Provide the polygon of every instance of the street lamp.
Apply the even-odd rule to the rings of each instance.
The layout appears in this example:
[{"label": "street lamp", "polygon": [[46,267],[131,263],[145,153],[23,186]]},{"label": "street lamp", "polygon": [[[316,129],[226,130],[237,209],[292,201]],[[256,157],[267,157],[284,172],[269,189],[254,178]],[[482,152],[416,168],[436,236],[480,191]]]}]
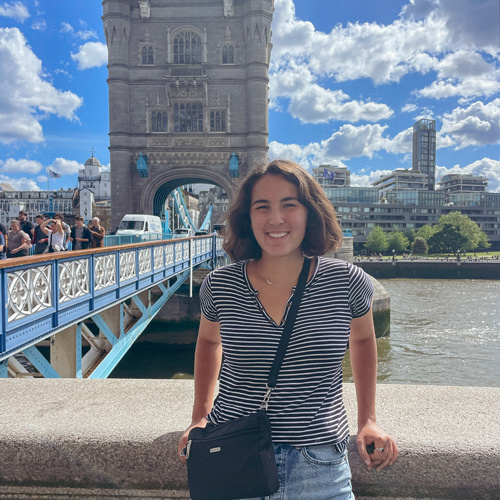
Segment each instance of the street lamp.
[{"label": "street lamp", "polygon": [[393,249],[392,252],[393,256],[392,257],[393,263],[395,260],[395,249]]}]

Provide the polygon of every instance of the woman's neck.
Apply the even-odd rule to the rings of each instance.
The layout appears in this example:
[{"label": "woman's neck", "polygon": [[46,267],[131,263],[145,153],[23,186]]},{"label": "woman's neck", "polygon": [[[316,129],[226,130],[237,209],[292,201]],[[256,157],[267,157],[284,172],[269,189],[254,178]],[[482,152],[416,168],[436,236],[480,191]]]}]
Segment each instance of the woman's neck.
[{"label": "woman's neck", "polygon": [[272,257],[264,254],[257,262],[260,273],[261,273],[266,281],[274,283],[279,283],[283,282],[299,273],[302,267],[304,258],[301,252],[296,254],[284,257]]}]

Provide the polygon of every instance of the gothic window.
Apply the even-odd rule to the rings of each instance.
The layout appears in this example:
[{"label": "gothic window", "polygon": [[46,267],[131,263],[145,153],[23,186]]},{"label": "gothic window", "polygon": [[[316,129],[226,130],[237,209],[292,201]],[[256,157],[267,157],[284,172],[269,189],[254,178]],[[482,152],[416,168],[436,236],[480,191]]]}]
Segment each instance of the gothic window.
[{"label": "gothic window", "polygon": [[168,122],[167,117],[167,113],[163,111],[153,111],[151,114],[151,128],[152,132],[167,132],[167,126]]},{"label": "gothic window", "polygon": [[143,46],[141,51],[142,55],[142,65],[154,65],[153,48],[150,44],[150,46]]},{"label": "gothic window", "polygon": [[198,103],[176,103],[174,106],[174,132],[203,132],[203,107],[202,103]]},{"label": "gothic window", "polygon": [[222,64],[234,64],[234,45],[224,45],[222,49]]},{"label": "gothic window", "polygon": [[198,34],[189,31],[185,31],[176,35],[174,39],[174,64],[201,64],[202,60],[202,39]]},{"label": "gothic window", "polygon": [[226,132],[226,115],[225,111],[211,111],[210,116],[210,130],[213,132]]}]

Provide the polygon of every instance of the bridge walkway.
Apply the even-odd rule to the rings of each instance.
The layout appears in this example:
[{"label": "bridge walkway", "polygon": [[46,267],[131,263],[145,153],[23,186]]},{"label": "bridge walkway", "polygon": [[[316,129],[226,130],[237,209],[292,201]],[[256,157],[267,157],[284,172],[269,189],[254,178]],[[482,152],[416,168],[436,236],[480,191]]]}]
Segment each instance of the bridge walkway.
[{"label": "bridge walkway", "polygon": [[12,259],[0,263],[0,293],[2,306],[0,310],[0,378],[14,377],[77,378],[107,378],[112,371],[162,307],[182,284],[189,278],[191,292],[194,269],[202,267],[213,268],[226,261],[221,239],[214,235],[158,241]]}]

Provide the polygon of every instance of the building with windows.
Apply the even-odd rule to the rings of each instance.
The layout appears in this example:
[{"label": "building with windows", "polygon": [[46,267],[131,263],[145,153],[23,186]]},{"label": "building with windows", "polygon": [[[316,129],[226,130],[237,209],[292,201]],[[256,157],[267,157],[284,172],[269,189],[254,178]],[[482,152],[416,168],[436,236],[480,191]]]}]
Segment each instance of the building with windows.
[{"label": "building with windows", "polygon": [[436,121],[428,119],[421,119],[413,125],[413,137],[412,160],[412,170],[417,171],[423,174],[427,177],[427,190],[435,190],[436,144]]},{"label": "building with windows", "polygon": [[212,212],[212,228],[225,225],[225,217],[230,203],[226,192],[225,192],[219,187],[214,187],[206,191],[201,191],[199,194],[199,203],[202,208],[200,212],[200,221],[204,220],[211,203],[213,207]]},{"label": "building with windows", "polygon": [[76,208],[77,212],[87,221],[91,220],[94,216],[98,216],[95,212],[95,203],[111,200],[111,175],[109,171],[104,171],[98,159],[92,154],[91,158],[87,159],[83,169],[79,170],[78,182],[79,182],[78,204]]},{"label": "building with windows", "polygon": [[[394,189],[386,192],[385,198],[379,198],[379,187],[338,187],[330,186],[325,188],[325,194],[332,203],[337,213],[342,228],[352,230],[354,246],[360,249],[375,226],[380,226],[386,233],[398,229],[402,231],[409,229],[416,231],[425,225],[434,225],[438,223],[441,216],[454,211],[459,211],[478,224],[485,233],[494,248],[500,248],[500,193],[493,193],[483,192],[446,194],[443,190],[431,191],[423,189]],[[319,169],[314,169],[317,174]]]},{"label": "building with windows", "polygon": [[423,174],[418,171],[405,169],[397,169],[387,175],[380,176],[380,179],[372,183],[371,185],[377,188],[379,193],[379,198],[386,198],[388,193],[401,191],[405,190],[428,189],[428,180],[427,175]]},{"label": "building with windows", "polygon": [[350,172],[346,167],[342,167],[327,165],[320,165],[319,167],[313,169],[313,174],[317,181],[324,189],[330,187],[346,187],[350,186]]},{"label": "building with windows", "polygon": [[447,195],[452,194],[479,193],[485,192],[488,185],[488,179],[484,177],[460,174],[449,174],[442,177],[441,181],[438,183],[440,191],[444,191]]},{"label": "building with windows", "polygon": [[367,237],[375,226],[380,226],[384,231],[389,232],[395,229],[403,231],[410,229],[416,231],[425,225],[434,225],[438,223],[441,216],[457,210],[478,224],[485,233],[494,248],[500,248],[500,193],[479,193],[475,195],[475,199],[465,198],[461,194],[451,195],[448,202],[445,198],[445,193],[439,191],[411,190],[390,193],[391,197],[385,202],[378,200],[378,188],[362,188],[350,187],[348,194],[344,188],[328,190],[327,195],[334,206],[341,223],[342,228],[351,229],[354,243],[359,247],[365,242]]},{"label": "building with windows", "polygon": [[58,212],[62,213],[66,220],[72,220],[74,216],[73,209],[76,193],[74,189],[61,190],[39,191],[28,191],[0,190],[0,222],[8,226],[11,220],[18,217],[19,211],[24,210],[27,212],[27,219],[34,222],[37,214],[42,213],[50,216]]},{"label": "building with windows", "polygon": [[231,197],[241,177],[268,157],[268,71],[271,49],[271,25],[274,0],[189,0],[185,2],[160,2],[152,0],[103,0],[103,24],[108,50],[108,72],[110,127],[110,158],[113,187],[112,193],[113,225],[117,225],[124,213],[152,213],[163,216],[167,196],[175,187],[198,183],[218,185]]}]

